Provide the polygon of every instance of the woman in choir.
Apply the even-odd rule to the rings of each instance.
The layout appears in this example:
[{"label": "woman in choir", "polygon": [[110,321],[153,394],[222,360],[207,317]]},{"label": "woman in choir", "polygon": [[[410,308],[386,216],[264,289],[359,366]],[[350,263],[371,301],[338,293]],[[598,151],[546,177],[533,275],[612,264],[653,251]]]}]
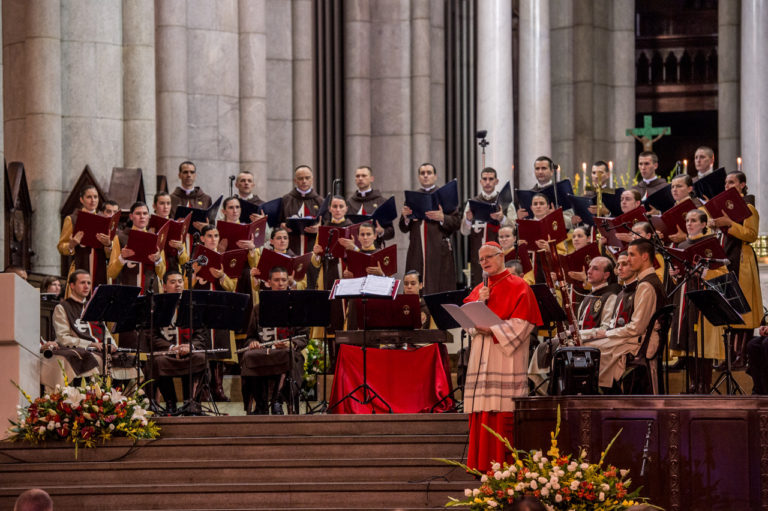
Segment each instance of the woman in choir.
[{"label": "woman in choir", "polygon": [[[574,307],[578,307],[583,297],[587,294],[591,288],[587,282],[586,267],[581,271],[569,271],[568,276],[580,283],[571,287],[571,297]],[[574,249],[570,254],[589,245],[592,241],[590,229],[588,226],[583,225],[573,228],[571,235],[571,241]]]},{"label": "woman in choir", "polygon": [[[189,261],[189,252],[184,242],[179,240],[168,240],[164,249],[164,252],[167,270],[173,270],[181,272],[181,267]],[[165,219],[170,219],[171,205],[171,198],[168,192],[161,191],[155,195],[153,205],[154,214],[159,217]]]},{"label": "woman in choir", "polygon": [[[671,182],[670,188],[672,196],[675,201],[676,206],[687,199],[691,199],[696,207],[700,208],[702,205],[699,199],[693,196],[693,183],[692,179],[689,175],[685,174],[674,177]],[[671,234],[668,239],[674,243],[681,243],[687,239],[687,234],[683,232],[679,227],[677,233]]]},{"label": "woman in choir", "polygon": [[[535,240],[536,248],[533,261],[534,262],[533,269],[536,283],[546,283],[546,278],[543,268],[544,256],[545,251],[549,251],[549,244],[547,240],[543,239]],[[553,211],[553,207],[550,203],[546,195],[538,193],[533,196],[531,206],[531,210],[533,214],[533,219],[539,221]],[[566,254],[565,244],[561,242],[556,245],[557,254]]]},{"label": "woman in choir", "polygon": [[[341,238],[338,242],[347,250],[356,251],[367,254],[373,254],[379,249],[375,246],[376,240],[376,233],[374,225],[370,222],[366,222],[360,225],[357,237],[360,247],[356,246],[353,240]],[[378,267],[370,267],[366,268],[367,273],[373,275],[384,276],[382,269]],[[343,274],[343,278],[354,278],[352,272],[345,268]]]},{"label": "woman in choir", "polygon": [[[230,330],[212,330],[211,344],[213,348],[228,350],[220,353],[213,353],[208,357],[216,360],[209,361],[212,374],[211,388],[213,400],[227,402],[231,400],[223,391],[224,361],[233,362],[234,346],[234,336]],[[222,267],[209,269],[210,274],[215,280],[209,281],[199,275],[201,267],[194,263],[193,268],[195,272],[194,279],[194,289],[200,290],[223,291],[233,292],[236,288],[236,282],[226,275]],[[220,243],[219,231],[212,225],[205,225],[201,231],[201,239],[203,246],[209,250],[216,252]]]},{"label": "woman in choir", "polygon": [[640,191],[633,189],[623,191],[620,197],[620,206],[622,213],[627,213],[636,209],[641,205],[641,196]]},{"label": "woman in choir", "polygon": [[162,279],[166,268],[163,251],[161,250],[149,255],[146,260],[138,261],[131,258],[136,254],[132,249],[126,248],[131,230],[137,230],[146,231],[150,216],[148,206],[142,202],[136,202],[131,206],[129,216],[129,225],[126,229],[120,230],[112,241],[112,245],[109,263],[107,269],[107,276],[113,283],[140,287],[143,295],[148,285],[152,285],[154,292],[160,289],[159,283]]},{"label": "woman in choir", "polygon": [[528,264],[525,267],[522,263],[522,258],[527,258],[529,263],[531,256],[527,249],[527,242],[524,240],[517,240],[515,232],[515,227],[512,225],[503,225],[498,232],[498,241],[504,253],[506,267],[511,268],[516,261],[520,266],[521,276],[530,285],[535,283],[534,275],[532,270],[524,273],[523,268],[532,265]]},{"label": "woman in choir", "polygon": [[81,208],[65,218],[57,247],[61,255],[71,257],[71,262],[68,270],[67,279],[74,270],[81,269],[86,270],[91,276],[92,283],[94,290],[98,285],[107,283],[107,264],[110,254],[112,240],[105,234],[100,233],[95,236],[104,248],[95,249],[79,245],[84,235],[82,231],[73,233],[80,210],[96,215],[99,203],[99,195],[95,186],[85,186],[80,192],[80,199]]},{"label": "woman in choir", "polygon": [[[702,317],[698,308],[686,299],[685,292],[704,289],[701,279],[709,280],[723,274],[727,271],[724,265],[716,269],[704,269],[700,277],[696,276],[684,283],[674,297],[677,313],[676,319],[672,326],[672,332],[670,346],[672,355],[680,357],[686,356],[692,385],[690,391],[700,393],[710,393],[713,360],[725,358],[722,342],[722,327],[715,327]],[[689,211],[686,215],[686,223],[687,239],[679,244],[677,248],[686,249],[714,236],[707,231],[707,214],[697,209]],[[681,279],[683,276],[674,267],[669,274],[676,279]],[[702,324],[704,335],[698,333]]]},{"label": "woman in choir", "polygon": [[733,333],[731,340],[731,345],[736,355],[734,366],[739,367],[745,364],[744,350],[746,343],[753,335],[754,331],[760,324],[763,314],[763,305],[756,256],[750,244],[757,240],[759,224],[759,215],[755,205],[755,199],[753,195],[748,195],[746,176],[742,171],[731,171],[726,176],[725,189],[735,188],[740,192],[752,214],[741,223],[734,222],[723,210],[723,215],[709,221],[711,226],[720,228],[723,233],[723,246],[730,263],[727,269],[735,274],[750,307],[751,311],[742,315],[744,325],[730,325]]}]

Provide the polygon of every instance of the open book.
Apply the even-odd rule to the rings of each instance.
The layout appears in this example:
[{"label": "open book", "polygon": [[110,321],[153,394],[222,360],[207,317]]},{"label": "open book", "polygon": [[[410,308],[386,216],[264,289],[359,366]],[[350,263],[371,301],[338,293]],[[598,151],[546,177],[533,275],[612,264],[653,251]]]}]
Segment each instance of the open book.
[{"label": "open book", "polygon": [[480,302],[470,302],[460,306],[453,304],[442,304],[442,306],[459,324],[463,329],[468,329],[480,327],[487,328],[503,323],[503,320],[487,307],[486,303]]},{"label": "open book", "polygon": [[394,299],[397,293],[399,287],[400,281],[391,277],[385,277],[373,275],[367,275],[366,277],[336,280],[331,291],[330,298],[361,298],[365,297]]}]

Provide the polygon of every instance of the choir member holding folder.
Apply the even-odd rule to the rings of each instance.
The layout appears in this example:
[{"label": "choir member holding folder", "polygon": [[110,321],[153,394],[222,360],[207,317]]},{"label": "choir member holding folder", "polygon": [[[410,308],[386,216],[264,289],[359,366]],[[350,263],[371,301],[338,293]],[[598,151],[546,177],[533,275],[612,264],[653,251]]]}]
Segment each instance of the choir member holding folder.
[{"label": "choir member holding folder", "polygon": [[[489,311],[495,319],[467,324],[461,321],[463,328],[470,328],[472,343],[464,393],[464,409],[470,416],[470,429],[467,465],[483,472],[488,470],[492,461],[502,461],[510,456],[504,445],[482,427],[486,425],[507,438],[512,438],[510,429],[515,397],[528,395],[527,374],[528,346],[532,330],[543,322],[532,290],[522,279],[511,274],[504,264],[504,254],[498,243],[491,242],[480,247],[478,258],[485,274],[484,282],[475,287],[466,299],[463,308],[476,305]],[[483,319],[489,314],[482,314]]]},{"label": "choir member holding folder", "polygon": [[254,280],[254,286],[258,289],[260,280],[266,281],[272,268],[277,266],[285,268],[288,273],[288,288],[294,290],[308,289],[307,272],[310,266],[311,253],[298,256],[289,249],[289,232],[284,228],[278,227],[272,231],[270,242],[271,248],[265,248],[261,250],[257,266],[251,269],[251,274]]},{"label": "choir member holding folder", "polygon": [[[760,325],[763,309],[760,283],[756,257],[751,245],[757,239],[759,224],[759,215],[754,205],[754,195],[747,195],[747,184],[746,175],[740,171],[733,171],[726,174],[725,191],[707,202],[706,206],[712,218],[709,225],[721,228],[723,246],[730,263],[727,268],[736,274],[745,296],[751,308],[750,312],[742,315],[744,325],[731,325],[736,332],[732,344],[737,355],[736,366],[744,364],[743,352],[747,340],[751,338],[755,329]],[[726,198],[726,194],[732,194],[732,198]],[[747,211],[742,210],[745,204]]]},{"label": "choir member holding folder", "polygon": [[501,226],[498,233],[499,243],[504,253],[505,265],[509,269],[515,262],[519,263],[522,274],[520,275],[529,285],[533,285],[535,281],[533,273],[533,266],[530,253],[528,251],[528,243],[524,240],[517,241],[515,231],[515,227],[511,225]]},{"label": "choir member holding folder", "polygon": [[361,246],[351,245],[352,249],[346,249],[346,267],[343,272],[343,278],[354,278],[363,277],[368,274],[383,276],[390,276],[397,272],[397,245],[392,245],[378,251],[375,244],[376,239],[375,228],[372,223],[367,222],[359,225],[357,240]]},{"label": "choir member holding folder", "polygon": [[[80,199],[81,208],[65,218],[57,247],[61,255],[71,257],[71,261],[68,271],[68,276],[74,271],[80,269],[88,272],[94,287],[107,282],[107,263],[113,238],[117,227],[116,222],[105,222],[97,213],[99,198],[97,189],[93,186],[87,186],[80,190]],[[116,220],[120,220],[118,211]]]},{"label": "choir member holding folder", "polygon": [[[405,270],[418,270],[423,277],[425,295],[455,289],[456,283],[456,275],[452,244],[450,238],[460,227],[461,218],[458,205],[457,185],[455,179],[441,188],[436,187],[437,176],[435,167],[430,163],[423,163],[418,170],[420,189],[416,192],[406,192],[406,205],[403,206],[399,223],[400,231],[409,235],[409,245],[406,258]],[[437,195],[431,200],[429,209],[414,209],[425,204],[420,199],[427,199],[426,195]]]},{"label": "choir member holding folder", "polygon": [[143,295],[148,285],[152,285],[153,290],[158,291],[160,287],[159,282],[162,278],[166,268],[163,251],[164,241],[164,234],[154,234],[147,231],[150,216],[148,206],[142,202],[136,202],[131,206],[129,215],[130,227],[118,232],[113,240],[107,274],[112,283],[140,287]]},{"label": "choir member holding folder", "polygon": [[181,266],[189,260],[189,251],[186,246],[185,240],[191,221],[191,213],[185,218],[179,221],[171,220],[170,216],[171,212],[171,198],[169,193],[160,191],[155,196],[153,206],[154,212],[148,224],[149,230],[156,233],[166,222],[172,222],[180,224],[177,228],[172,225],[170,226],[164,250],[167,271],[173,270],[181,272]]},{"label": "choir member holding folder", "polygon": [[[282,226],[287,227],[290,237],[290,248],[295,254],[300,255],[311,251],[317,231],[317,224],[321,219],[317,217],[320,212],[320,207],[323,200],[313,188],[313,174],[311,168],[306,165],[299,165],[294,171],[294,189],[282,197]],[[309,219],[306,223],[295,222],[293,227],[287,225],[289,219]]]},{"label": "choir member holding folder", "polygon": [[563,242],[567,237],[564,220],[561,208],[555,209],[549,204],[547,195],[536,193],[531,202],[531,210],[534,219],[518,219],[518,234],[521,240],[525,240],[534,251],[534,275],[536,283],[545,283],[546,279],[543,268],[544,264],[543,252],[549,250],[548,241],[553,240],[557,243],[556,247],[558,254],[566,254],[566,248]]},{"label": "choir member holding folder", "polygon": [[[358,189],[347,200],[350,213],[357,216],[362,216],[369,217],[375,213],[377,209],[387,202],[382,195],[380,191],[372,187],[374,180],[371,167],[367,166],[359,166],[355,172],[355,183]],[[376,246],[381,249],[387,240],[393,239],[395,234],[394,227],[391,220],[387,221],[380,221],[375,219],[371,219],[375,224]],[[392,219],[397,218],[396,208]],[[350,219],[356,223],[363,220]]]}]

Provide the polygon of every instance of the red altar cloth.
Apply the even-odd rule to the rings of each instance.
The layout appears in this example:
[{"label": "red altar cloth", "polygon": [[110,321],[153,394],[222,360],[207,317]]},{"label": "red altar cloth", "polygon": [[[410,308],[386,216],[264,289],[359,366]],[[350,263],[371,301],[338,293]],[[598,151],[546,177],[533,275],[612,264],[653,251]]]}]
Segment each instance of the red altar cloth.
[{"label": "red altar cloth", "polygon": [[[429,412],[434,405],[451,391],[451,382],[446,363],[441,355],[438,344],[434,344],[413,350],[389,350],[374,348],[367,348],[367,384],[391,406],[393,413],[412,413]],[[330,404],[334,404],[363,382],[363,356],[361,347],[343,344],[339,348]],[[363,405],[350,398],[330,410],[329,413],[346,414],[364,414],[377,413],[386,413],[390,411],[377,398],[367,405]],[[434,412],[443,412],[451,408],[453,403],[449,397],[436,408]],[[363,390],[358,390],[354,395],[358,400],[363,401]]]}]

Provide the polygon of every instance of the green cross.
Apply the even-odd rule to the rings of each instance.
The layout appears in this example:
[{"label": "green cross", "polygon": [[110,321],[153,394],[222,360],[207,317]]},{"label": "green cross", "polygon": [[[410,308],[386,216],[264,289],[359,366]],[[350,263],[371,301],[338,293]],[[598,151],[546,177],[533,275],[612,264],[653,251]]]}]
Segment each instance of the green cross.
[{"label": "green cross", "polygon": [[652,127],[652,115],[644,115],[644,125],[642,128],[626,129],[626,136],[631,136],[636,135],[640,137],[647,137],[648,139],[652,139],[654,135],[671,135],[671,127]]}]

